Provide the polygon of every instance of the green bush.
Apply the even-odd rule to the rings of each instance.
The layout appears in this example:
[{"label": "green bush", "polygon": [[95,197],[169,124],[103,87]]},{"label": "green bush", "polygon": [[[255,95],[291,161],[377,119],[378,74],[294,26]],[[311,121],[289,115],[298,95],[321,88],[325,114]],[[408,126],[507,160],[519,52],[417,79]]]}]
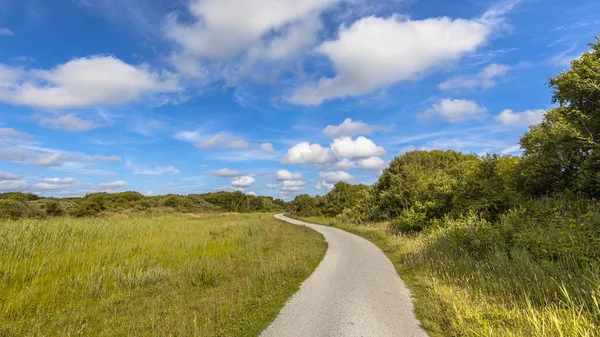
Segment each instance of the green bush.
[{"label": "green bush", "polygon": [[45,201],[44,208],[47,216],[60,216],[64,214],[64,211],[59,202],[55,200],[50,200],[46,202]]},{"label": "green bush", "polygon": [[96,197],[93,197],[88,199],[86,198],[80,202],[71,210],[70,215],[77,217],[95,216],[105,210],[105,208],[100,198]]},{"label": "green bush", "polygon": [[167,195],[162,201],[162,206],[169,207],[182,212],[192,212],[194,209],[194,202],[189,198],[177,195]]},{"label": "green bush", "polygon": [[11,198],[9,199],[0,199],[0,219],[10,219],[14,220],[24,218],[39,218],[44,217],[45,214],[39,209],[28,203],[29,202],[18,201]]}]

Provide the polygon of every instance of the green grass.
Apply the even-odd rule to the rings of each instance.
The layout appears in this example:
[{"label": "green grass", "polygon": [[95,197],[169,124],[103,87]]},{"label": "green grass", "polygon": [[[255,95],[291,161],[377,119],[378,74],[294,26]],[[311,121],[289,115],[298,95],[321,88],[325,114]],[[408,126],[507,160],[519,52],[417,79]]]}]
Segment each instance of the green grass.
[{"label": "green grass", "polygon": [[256,335],[272,321],[285,302],[316,267],[326,251],[326,244],[321,235],[307,228],[283,223],[266,214],[222,215],[170,215],[75,219],[64,217],[45,220],[0,221],[0,336],[249,336]]},{"label": "green grass", "polygon": [[462,252],[445,239],[450,229],[438,229],[415,235],[395,235],[390,233],[388,224],[357,225],[339,224],[329,218],[321,217],[298,218],[308,222],[334,226],[359,235],[375,243],[386,253],[411,291],[414,299],[416,314],[431,336],[544,336],[587,337],[600,336],[600,265],[592,263],[588,266],[581,266],[569,261],[539,261],[523,250],[513,250],[509,256],[501,251],[477,257]]}]

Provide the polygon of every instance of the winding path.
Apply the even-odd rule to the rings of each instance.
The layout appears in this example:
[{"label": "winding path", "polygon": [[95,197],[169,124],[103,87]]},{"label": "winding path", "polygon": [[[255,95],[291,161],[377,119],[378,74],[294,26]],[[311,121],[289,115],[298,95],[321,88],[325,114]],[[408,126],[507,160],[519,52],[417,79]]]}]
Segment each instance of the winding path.
[{"label": "winding path", "polygon": [[329,246],[326,255],[315,271],[302,285],[299,291],[289,300],[276,319],[261,335],[265,337],[273,336],[282,337],[359,336],[373,336],[377,337],[394,336],[426,336],[414,314],[410,294],[389,260],[381,250],[370,242],[357,236],[336,228],[311,224],[291,219],[280,214],[275,217],[293,224],[307,226],[323,234]]}]

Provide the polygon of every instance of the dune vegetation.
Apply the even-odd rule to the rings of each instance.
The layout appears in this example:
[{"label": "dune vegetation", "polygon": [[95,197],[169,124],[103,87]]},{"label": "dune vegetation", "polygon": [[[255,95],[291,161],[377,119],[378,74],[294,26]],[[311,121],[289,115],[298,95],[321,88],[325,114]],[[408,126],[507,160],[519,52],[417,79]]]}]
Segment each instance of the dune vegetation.
[{"label": "dune vegetation", "polygon": [[114,214],[80,218],[63,216],[40,219],[0,220],[0,336],[160,336],[175,335],[198,336],[243,336],[256,335],[265,328],[300,284],[315,268],[325,253],[326,244],[319,234],[306,228],[278,221],[269,214],[203,214],[159,213],[149,216],[142,214]]},{"label": "dune vegetation", "polygon": [[373,186],[339,183],[325,196],[300,195],[287,205],[288,214],[307,221],[337,226],[372,240],[387,253],[414,295],[417,314],[432,336],[600,336],[600,180],[600,38],[589,50],[572,63],[572,69],[550,79],[555,107],[548,111],[542,123],[532,126],[519,142],[524,151],[521,156],[485,155],[466,154],[454,151],[413,151],[394,158]]}]

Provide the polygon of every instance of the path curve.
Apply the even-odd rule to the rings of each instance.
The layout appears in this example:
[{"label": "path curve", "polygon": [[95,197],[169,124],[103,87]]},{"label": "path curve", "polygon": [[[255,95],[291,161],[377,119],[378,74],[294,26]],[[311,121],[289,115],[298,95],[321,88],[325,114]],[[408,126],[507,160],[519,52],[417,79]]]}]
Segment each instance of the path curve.
[{"label": "path curve", "polygon": [[324,258],[312,275],[303,283],[299,291],[289,300],[276,319],[261,335],[265,337],[275,336],[280,337],[359,336],[374,336],[378,337],[393,336],[419,337],[427,336],[414,314],[410,294],[386,255],[374,244],[360,237],[336,228],[312,224],[288,218],[279,213],[276,218],[293,224],[307,226],[323,234],[329,246]]}]

